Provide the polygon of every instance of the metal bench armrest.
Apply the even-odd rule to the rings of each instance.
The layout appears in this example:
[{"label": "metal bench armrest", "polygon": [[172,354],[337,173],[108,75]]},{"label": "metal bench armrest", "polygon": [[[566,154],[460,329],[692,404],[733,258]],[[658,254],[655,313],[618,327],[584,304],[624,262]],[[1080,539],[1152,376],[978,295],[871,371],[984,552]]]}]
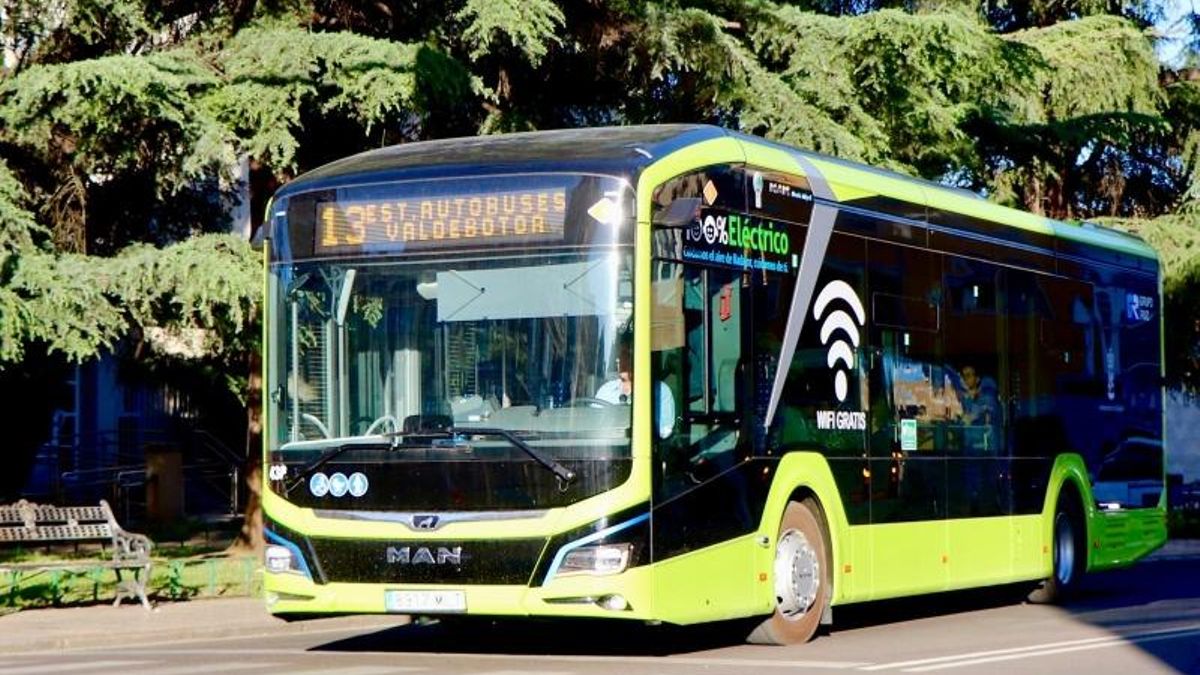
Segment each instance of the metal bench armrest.
[{"label": "metal bench armrest", "polygon": [[112,532],[112,540],[114,553],[112,558],[116,561],[143,562],[148,564],[153,546],[152,539],[142,534],[129,532],[125,530],[117,523],[108,504],[105,500],[101,500],[100,504],[104,510],[107,519]]}]

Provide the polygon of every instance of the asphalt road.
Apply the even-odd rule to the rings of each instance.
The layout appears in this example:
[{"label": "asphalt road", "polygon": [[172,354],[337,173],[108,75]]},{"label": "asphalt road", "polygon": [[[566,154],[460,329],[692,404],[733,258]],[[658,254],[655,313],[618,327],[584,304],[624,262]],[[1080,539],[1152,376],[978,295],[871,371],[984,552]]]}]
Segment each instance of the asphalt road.
[{"label": "asphalt road", "polygon": [[4,655],[0,675],[103,673],[178,675],[209,672],[368,675],[404,673],[504,675],[531,672],[543,675],[665,673],[796,673],[829,671],[892,672],[1148,673],[1159,672],[1200,673],[1200,557],[1148,560],[1132,569],[1090,576],[1077,600],[1062,608],[1021,604],[1023,589],[1009,588],[947,594],[836,609],[836,629],[807,645],[783,648],[742,644],[745,625],[735,623],[685,629],[588,622],[527,622],[408,625],[373,630],[347,627],[162,643],[132,647]]}]

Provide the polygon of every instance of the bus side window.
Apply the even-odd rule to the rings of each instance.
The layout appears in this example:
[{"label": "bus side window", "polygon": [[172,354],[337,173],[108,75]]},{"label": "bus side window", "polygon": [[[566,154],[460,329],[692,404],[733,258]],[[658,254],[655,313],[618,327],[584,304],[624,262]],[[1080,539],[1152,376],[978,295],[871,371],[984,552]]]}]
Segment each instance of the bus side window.
[{"label": "bus side window", "polygon": [[[947,454],[953,461],[947,461],[948,489],[947,504],[950,517],[980,517],[1011,514],[1010,463],[1006,447],[1008,420],[1006,401],[1010,401],[1008,372],[1014,386],[1023,381],[1012,368],[1003,315],[1004,269],[989,263],[948,255],[944,259],[945,378],[947,384],[943,401],[948,417],[944,445]],[[1016,315],[1007,324],[1012,341],[1026,345],[1036,322],[1020,320],[1022,316]]]}]

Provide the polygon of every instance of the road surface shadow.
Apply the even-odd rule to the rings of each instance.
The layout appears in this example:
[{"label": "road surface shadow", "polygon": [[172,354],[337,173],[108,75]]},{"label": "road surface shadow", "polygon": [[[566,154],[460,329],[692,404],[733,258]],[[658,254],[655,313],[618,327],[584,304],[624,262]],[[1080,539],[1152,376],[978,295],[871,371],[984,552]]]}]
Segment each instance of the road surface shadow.
[{"label": "road surface shadow", "polygon": [[1133,634],[1137,648],[1178,672],[1185,673],[1200,673],[1200,637],[1193,633],[1176,637],[1165,634],[1155,635],[1156,631],[1181,631],[1200,627],[1200,558],[1185,559],[1151,559],[1128,569],[1110,571],[1087,576],[1078,594],[1062,607],[1075,620],[1125,635]]},{"label": "road surface shadow", "polygon": [[[646,625],[639,622],[567,619],[490,619],[470,617],[456,617],[438,621],[416,622],[314,646],[313,651],[348,652],[422,652],[569,655],[629,655],[660,656],[708,651],[742,644],[758,619],[719,622],[694,626]],[[1088,575],[1075,597],[1059,609],[1071,615],[1074,620],[1116,631],[1151,629],[1188,620],[1200,622],[1200,560],[1150,560],[1129,569]],[[835,607],[833,634],[929,618],[1022,604],[1033,585],[1026,583]],[[1198,664],[1179,660],[1177,645],[1165,641],[1139,645],[1168,665],[1187,672]]]},{"label": "road surface shadow", "polygon": [[488,654],[660,656],[710,650],[742,644],[757,621],[727,621],[696,626],[646,625],[640,622],[569,619],[492,619],[468,617],[457,617],[452,619],[408,624],[335,641],[314,647],[313,651],[366,652],[434,652]]}]

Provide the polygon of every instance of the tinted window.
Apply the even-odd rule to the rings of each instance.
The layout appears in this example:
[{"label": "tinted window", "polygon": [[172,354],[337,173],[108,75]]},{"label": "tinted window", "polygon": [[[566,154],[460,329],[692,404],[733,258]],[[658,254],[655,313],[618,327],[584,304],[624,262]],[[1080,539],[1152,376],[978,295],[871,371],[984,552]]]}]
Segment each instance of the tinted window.
[{"label": "tinted window", "polygon": [[946,444],[950,516],[972,517],[1003,514],[1010,511],[1005,425],[1006,420],[1004,375],[1009,365],[1006,352],[1003,317],[999,301],[1002,296],[1002,269],[995,265],[948,255],[945,260],[945,371],[948,382],[945,400],[949,417],[944,438]]},{"label": "tinted window", "polygon": [[872,521],[877,523],[940,518],[946,515],[946,474],[944,448],[952,417],[953,383],[943,365],[941,335],[931,317],[936,316],[942,300],[940,256],[927,251],[874,241],[868,245],[869,284],[873,310],[886,312],[882,324],[873,316],[870,325],[872,352],[870,368],[870,464]]}]

